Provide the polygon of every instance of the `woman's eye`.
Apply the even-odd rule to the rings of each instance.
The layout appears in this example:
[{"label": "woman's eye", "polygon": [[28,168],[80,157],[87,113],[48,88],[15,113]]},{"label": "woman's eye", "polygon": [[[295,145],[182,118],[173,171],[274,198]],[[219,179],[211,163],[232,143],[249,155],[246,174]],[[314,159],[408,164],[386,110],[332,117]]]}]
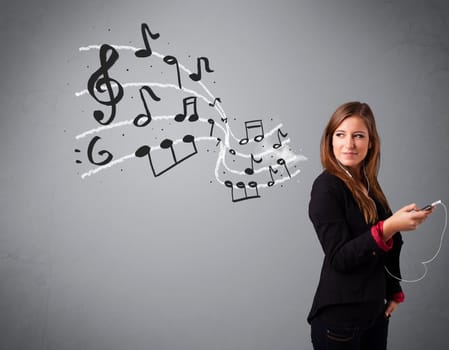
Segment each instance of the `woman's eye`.
[{"label": "woman's eye", "polygon": [[344,133],[338,132],[334,134],[336,135],[334,136],[339,137],[343,137],[344,135]]},{"label": "woman's eye", "polygon": [[359,138],[363,138],[366,136],[363,134],[355,134],[354,137]]}]

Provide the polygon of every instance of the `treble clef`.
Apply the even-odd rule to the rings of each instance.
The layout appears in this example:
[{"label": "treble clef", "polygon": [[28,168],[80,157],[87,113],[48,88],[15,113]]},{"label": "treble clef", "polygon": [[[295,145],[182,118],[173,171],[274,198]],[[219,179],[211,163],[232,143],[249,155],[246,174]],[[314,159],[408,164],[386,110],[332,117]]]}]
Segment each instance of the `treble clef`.
[{"label": "treble clef", "polygon": [[[98,102],[107,106],[111,106],[111,114],[108,120],[103,120],[105,116],[103,111],[99,110],[95,110],[93,114],[96,121],[103,125],[109,125],[113,120],[116,113],[116,105],[119,103],[123,96],[123,88],[117,80],[110,78],[108,71],[118,59],[119,56],[117,51],[111,46],[104,43],[100,48],[99,56],[100,60],[100,67],[91,76],[88,81],[88,90],[90,95]],[[107,92],[107,98],[101,99],[96,94],[100,95]]]}]

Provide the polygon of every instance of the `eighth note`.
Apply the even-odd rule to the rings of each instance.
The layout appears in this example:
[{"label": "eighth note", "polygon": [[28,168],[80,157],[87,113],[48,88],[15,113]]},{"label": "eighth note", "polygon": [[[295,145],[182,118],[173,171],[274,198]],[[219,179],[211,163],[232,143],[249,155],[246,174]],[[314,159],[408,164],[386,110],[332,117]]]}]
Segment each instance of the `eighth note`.
[{"label": "eighth note", "polygon": [[261,156],[261,158],[257,160],[255,159],[253,154],[251,154],[251,167],[245,169],[245,173],[248,175],[253,175],[254,173],[254,162],[257,163],[261,163],[263,159]]},{"label": "eighth note", "polygon": [[267,182],[268,187],[272,187],[275,183],[273,176],[273,173],[276,174],[278,173],[278,170],[277,169],[273,169],[271,165],[269,167],[269,171],[271,179],[272,180],[268,181],[268,184]]},{"label": "eighth note", "polygon": [[231,196],[232,202],[237,202],[250,199],[259,198],[260,198],[260,196],[258,190],[258,186],[257,182],[253,181],[249,182],[248,185],[249,188],[255,189],[255,194],[251,195],[248,195],[247,189],[245,183],[243,182],[237,182],[235,186],[239,189],[243,189],[245,195],[237,199],[234,195],[234,185],[232,181],[228,180],[227,179],[224,183],[225,186],[231,189]]},{"label": "eighth note", "polygon": [[149,57],[152,55],[152,51],[150,46],[148,37],[149,37],[154,40],[158,39],[160,35],[159,34],[159,33],[152,34],[147,24],[146,23],[142,23],[141,27],[141,31],[145,46],[145,48],[144,49],[140,49],[135,52],[135,56],[141,58],[145,57]]},{"label": "eighth note", "polygon": [[188,76],[194,81],[198,81],[201,80],[202,76],[201,69],[201,62],[204,62],[204,64],[206,72],[215,72],[210,68],[209,63],[209,61],[207,57],[198,57],[197,62],[197,73],[192,73]]},{"label": "eighth note", "polygon": [[183,101],[183,113],[180,113],[175,116],[175,121],[180,122],[184,121],[187,115],[187,110],[188,106],[193,105],[193,112],[189,115],[188,120],[192,122],[196,121],[200,118],[199,117],[197,113],[197,97],[193,96],[189,96],[191,97],[184,98]]},{"label": "eighth note", "polygon": [[216,102],[217,102],[221,103],[221,99],[219,98],[215,98],[213,102],[214,103],[209,103],[209,106],[214,107],[215,107]]},{"label": "eighth note", "polygon": [[279,143],[275,143],[273,146],[274,149],[277,149],[281,147],[282,145],[282,143],[280,137],[281,135],[284,138],[288,136],[288,133],[283,134],[280,129],[280,127],[277,131],[277,135]]},{"label": "eighth note", "polygon": [[176,154],[175,148],[175,142],[170,139],[164,139],[160,144],[160,148],[164,150],[170,149],[172,157],[172,161],[170,165],[160,171],[156,171],[151,154],[151,147],[147,145],[142,146],[135,151],[135,156],[139,158],[148,156],[149,161],[151,169],[153,173],[154,177],[158,177],[182,162],[198,153],[197,148],[195,142],[194,136],[190,135],[185,135],[182,140],[184,144],[192,144],[193,151],[179,159]]},{"label": "eighth note", "polygon": [[254,141],[259,142],[263,140],[264,138],[264,133],[262,120],[258,119],[260,120],[246,121],[245,124],[246,137],[240,140],[239,143],[241,145],[247,144],[249,142],[249,138],[248,133],[250,129],[260,129],[259,133],[254,137]]},{"label": "eighth note", "polygon": [[[150,86],[144,86],[139,89],[140,96],[144,105],[145,111],[146,112],[142,114],[138,114],[134,120],[133,119],[133,124],[137,127],[143,127],[149,124],[152,120],[151,114],[149,110],[148,106],[143,94],[144,90],[154,101],[158,101],[157,102],[161,100],[153,91]],[[140,121],[144,119],[145,121],[140,124]]]}]

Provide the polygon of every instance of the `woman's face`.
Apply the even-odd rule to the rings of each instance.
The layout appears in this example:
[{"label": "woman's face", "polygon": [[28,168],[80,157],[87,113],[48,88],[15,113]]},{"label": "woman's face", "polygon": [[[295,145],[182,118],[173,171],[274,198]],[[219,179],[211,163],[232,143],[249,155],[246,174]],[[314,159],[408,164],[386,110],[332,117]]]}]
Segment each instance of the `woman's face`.
[{"label": "woman's face", "polygon": [[352,116],[346,118],[336,129],[332,137],[332,141],[333,151],[336,158],[341,164],[354,172],[359,170],[367,154],[370,147],[370,142],[368,129],[363,119],[358,116]]}]

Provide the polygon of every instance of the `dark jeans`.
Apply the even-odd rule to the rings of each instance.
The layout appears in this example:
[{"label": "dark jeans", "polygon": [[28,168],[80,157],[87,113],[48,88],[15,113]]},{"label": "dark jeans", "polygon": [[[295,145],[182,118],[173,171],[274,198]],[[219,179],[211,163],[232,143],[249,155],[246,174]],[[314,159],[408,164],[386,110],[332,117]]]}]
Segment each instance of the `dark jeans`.
[{"label": "dark jeans", "polygon": [[388,325],[389,320],[383,314],[371,324],[365,327],[353,327],[331,326],[324,321],[317,318],[313,319],[311,325],[311,337],[314,350],[386,350],[387,346]]}]

